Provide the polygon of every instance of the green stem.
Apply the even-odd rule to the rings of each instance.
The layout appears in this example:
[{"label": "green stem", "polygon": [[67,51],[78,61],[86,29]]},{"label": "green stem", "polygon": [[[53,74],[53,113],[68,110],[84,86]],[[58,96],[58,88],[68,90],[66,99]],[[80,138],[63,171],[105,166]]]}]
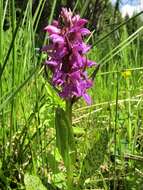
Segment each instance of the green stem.
[{"label": "green stem", "polygon": [[70,100],[68,101],[66,101],[66,111],[68,119],[69,119],[70,127],[72,126],[72,104]]},{"label": "green stem", "polygon": [[[66,167],[67,171],[67,190],[72,190],[73,188],[73,168],[72,159],[69,151],[68,154],[68,163]],[[72,105],[71,101],[66,101],[66,112],[69,122],[69,127],[72,128]]]}]

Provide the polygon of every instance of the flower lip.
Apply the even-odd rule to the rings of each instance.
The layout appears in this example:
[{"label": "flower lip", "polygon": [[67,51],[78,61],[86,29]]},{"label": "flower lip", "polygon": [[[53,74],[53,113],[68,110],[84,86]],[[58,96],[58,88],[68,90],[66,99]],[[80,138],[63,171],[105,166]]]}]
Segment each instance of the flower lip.
[{"label": "flower lip", "polygon": [[61,45],[65,43],[64,38],[61,36],[57,34],[52,34],[51,33],[50,38],[53,42],[53,43],[57,43],[61,44]]},{"label": "flower lip", "polygon": [[49,33],[50,34],[60,34],[60,32],[61,30],[55,26],[53,25],[49,25],[45,27],[44,30],[45,31]]},{"label": "flower lip", "polygon": [[82,95],[84,99],[87,103],[88,104],[90,105],[91,103],[91,97],[86,93],[85,93]]}]

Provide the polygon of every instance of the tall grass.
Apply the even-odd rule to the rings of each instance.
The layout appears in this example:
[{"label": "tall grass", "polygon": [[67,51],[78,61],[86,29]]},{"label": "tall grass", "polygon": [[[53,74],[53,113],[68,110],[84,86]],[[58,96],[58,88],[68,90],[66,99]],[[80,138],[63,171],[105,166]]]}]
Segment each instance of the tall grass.
[{"label": "tall grass", "polygon": [[[64,108],[64,104],[55,91],[47,81],[43,66],[44,55],[36,51],[36,31],[46,0],[40,0],[35,12],[32,15],[32,1],[25,1],[19,19],[16,18],[15,0],[7,1],[0,0],[0,101],[0,189],[36,189],[36,185],[41,189],[66,189],[66,171],[61,157],[56,147],[54,122],[55,108],[59,105]],[[143,26],[137,28],[135,32],[129,35],[125,24],[116,29],[118,36],[118,41],[111,43],[109,36],[113,35],[115,30],[103,37],[96,45],[89,54],[90,59],[97,61],[102,66],[95,79],[95,84],[91,92],[93,103],[91,106],[86,106],[81,99],[74,108],[73,113],[73,124],[77,147],[77,158],[74,170],[74,177],[75,189],[115,189],[119,188],[126,189],[142,189],[143,172],[142,165],[143,159],[142,154],[143,148],[142,144],[143,140],[143,118],[142,113],[143,109],[142,78],[143,69],[142,65],[143,57],[141,54],[141,37]],[[54,0],[52,5],[50,17],[46,19],[48,24],[53,20],[55,8],[58,1]],[[7,13],[9,16],[10,28],[4,32],[3,26]],[[87,6],[89,1],[87,0],[81,10],[82,15]],[[45,44],[47,40],[46,36],[42,43]],[[75,12],[77,5],[81,2],[77,1]]]}]

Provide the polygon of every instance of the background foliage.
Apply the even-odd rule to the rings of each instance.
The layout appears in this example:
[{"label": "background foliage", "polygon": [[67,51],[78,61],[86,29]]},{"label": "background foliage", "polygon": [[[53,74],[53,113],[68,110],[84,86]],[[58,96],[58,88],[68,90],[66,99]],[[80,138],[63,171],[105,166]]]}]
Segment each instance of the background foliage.
[{"label": "background foliage", "polygon": [[122,189],[126,190],[143,189],[143,114],[143,95],[142,91],[143,83],[143,58],[142,51],[143,47],[142,18],[138,15],[130,19],[127,16],[124,20],[119,13],[119,0],[113,7],[109,0],[53,0],[49,1],[43,0],[29,0],[25,1],[15,0],[0,0],[0,189],[5,190],[10,189],[43,190],[66,189],[66,171],[61,157],[56,146],[54,121],[55,111],[58,106],[64,109],[64,104],[50,85],[47,80],[43,65],[44,55],[39,53],[38,49],[48,40],[44,35],[43,28],[54,19],[58,17],[61,7],[65,6],[73,10],[89,20],[89,28],[94,31],[92,37],[88,40],[93,47],[92,51],[88,55],[90,59],[94,60],[101,65],[100,70],[96,76],[94,88],[90,90],[93,104],[89,107],[81,100],[74,106],[73,115],[73,127],[77,150],[77,158],[75,162],[74,175],[74,179],[75,189]]}]

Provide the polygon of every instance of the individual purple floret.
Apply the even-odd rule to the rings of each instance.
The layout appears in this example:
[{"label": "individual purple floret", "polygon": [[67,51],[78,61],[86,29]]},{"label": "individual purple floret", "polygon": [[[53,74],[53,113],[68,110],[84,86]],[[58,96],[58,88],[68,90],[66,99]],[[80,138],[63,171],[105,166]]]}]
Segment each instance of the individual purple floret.
[{"label": "individual purple floret", "polygon": [[50,44],[41,49],[48,54],[48,59],[45,63],[52,72],[52,85],[59,89],[59,94],[63,99],[68,100],[73,100],[82,96],[89,105],[91,103],[91,99],[86,90],[92,87],[92,80],[88,78],[86,71],[87,68],[97,64],[96,63],[87,59],[85,55],[90,49],[91,47],[83,42],[83,38],[91,33],[88,29],[84,27],[87,22],[87,19],[81,19],[79,15],[74,16],[71,10],[67,10],[66,8],[62,8],[62,10],[58,20],[54,20],[51,25],[46,26],[44,29],[49,34]]}]

